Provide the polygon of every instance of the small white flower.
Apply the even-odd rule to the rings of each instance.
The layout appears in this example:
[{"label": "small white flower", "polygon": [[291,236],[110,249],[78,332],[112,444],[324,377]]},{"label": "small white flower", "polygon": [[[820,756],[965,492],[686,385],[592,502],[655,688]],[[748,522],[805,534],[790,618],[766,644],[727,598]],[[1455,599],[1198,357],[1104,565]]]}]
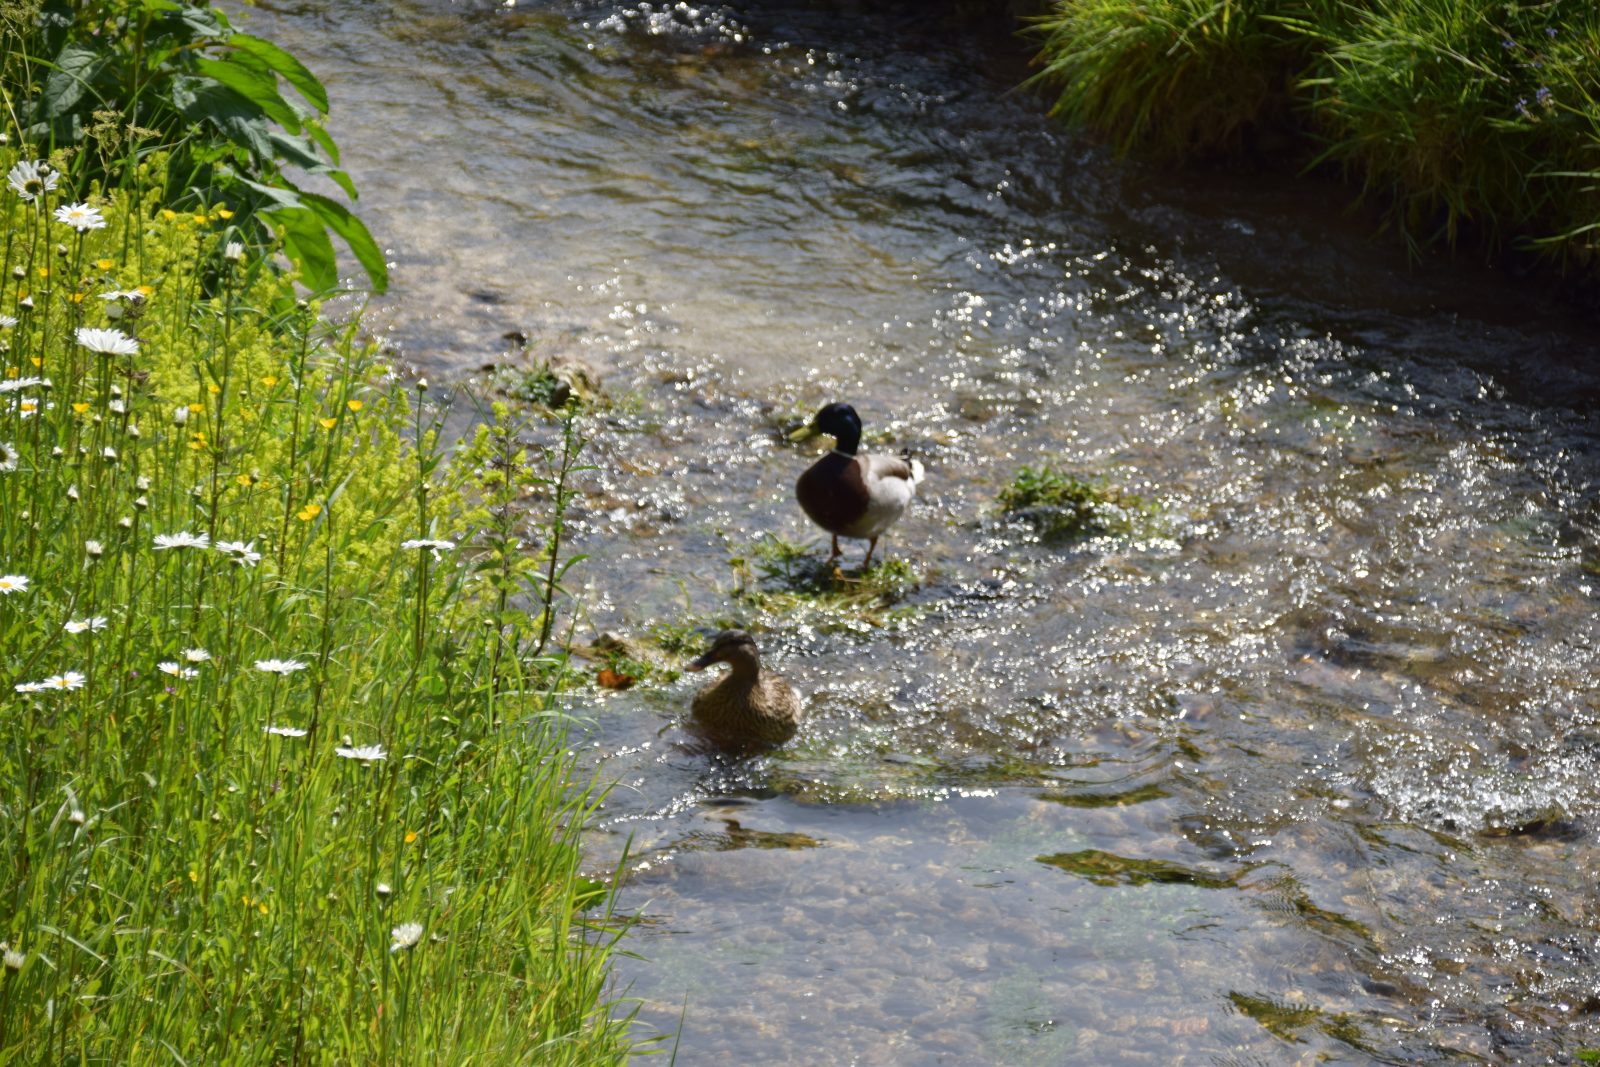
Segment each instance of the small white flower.
[{"label": "small white flower", "polygon": [[199,672],[195,668],[185,667],[174,661],[164,661],[157,664],[158,669],[163,673],[186,680],[198,677]]},{"label": "small white flower", "polygon": [[3,963],[6,969],[13,971],[20,971],[26,962],[26,956],[23,952],[13,949],[8,945],[4,945],[3,950]]},{"label": "small white flower", "polygon": [[59,206],[53,214],[56,219],[82,233],[103,228],[107,225],[101,216],[99,209],[84,203]]},{"label": "small white flower", "polygon": [[102,451],[102,458],[107,461],[114,462],[119,458],[114,448],[107,446]]},{"label": "small white flower", "polygon": [[308,665],[303,662],[295,660],[264,659],[255,661],[255,669],[265,672],[286,675],[305,669]]},{"label": "small white flower", "polygon": [[102,543],[92,539],[85,542],[85,551],[87,555],[93,558],[98,558],[104,554],[104,547]]},{"label": "small white flower", "polygon": [[136,288],[132,290],[113,290],[100,295],[100,299],[107,302],[116,302],[125,301],[135,305],[143,304],[146,299],[145,294]]},{"label": "small white flower", "polygon": [[107,406],[109,411],[114,414],[126,414],[126,406],[125,402],[119,399],[112,399]]},{"label": "small white flower", "polygon": [[223,253],[225,259],[236,262],[242,260],[244,251],[244,245],[239,242],[231,241],[226,243]]},{"label": "small white flower", "polygon": [[393,891],[391,886],[387,883],[383,882],[378,882],[374,888],[375,893],[381,898],[386,898],[390,896]]},{"label": "small white flower", "polygon": [[18,161],[7,174],[7,180],[11,187],[24,202],[32,202],[45,193],[54,189],[59,181],[59,175],[48,167],[45,161]]},{"label": "small white flower", "polygon": [[133,519],[128,516],[124,516],[118,519],[117,525],[123,530],[131,529],[133,525]]},{"label": "small white flower", "polygon": [[68,633],[75,634],[86,632],[97,632],[104,629],[109,622],[106,616],[94,616],[79,620],[71,620],[65,623],[63,627]]},{"label": "small white flower", "polygon": [[68,817],[68,821],[75,825],[82,826],[86,821],[86,817],[84,813],[81,809],[74,808],[69,811]]},{"label": "small white flower", "polygon": [[19,320],[12,316],[0,315],[0,329],[9,329],[15,327]]},{"label": "small white flower", "polygon": [[424,926],[420,923],[411,922],[402,924],[391,930],[392,942],[390,949],[391,953],[406,949],[410,949],[419,943],[424,932]]},{"label": "small white flower", "polygon": [[80,495],[79,491],[75,485],[70,485],[67,489],[65,494],[68,499],[75,502],[80,499]]},{"label": "small white flower", "polygon": [[25,310],[33,310],[35,305],[31,294],[18,300],[18,307]]},{"label": "small white flower", "polygon": [[387,752],[379,745],[366,745],[362,746],[343,746],[335,748],[335,754],[340,757],[368,762],[384,761],[387,757]]},{"label": "small white flower", "polygon": [[415,539],[402,542],[400,547],[407,550],[416,549],[430,549],[434,550],[436,557],[439,550],[452,550],[457,547],[455,542],[444,539]]},{"label": "small white flower", "polygon": [[182,426],[186,424],[190,413],[188,405],[179,405],[174,409],[173,416],[173,421],[175,425]]},{"label": "small white flower", "polygon": [[12,444],[0,440],[0,472],[14,472],[17,468],[20,458],[20,454]]},{"label": "small white flower", "polygon": [[25,693],[58,690],[75,690],[83,687],[86,681],[85,676],[79,672],[70,671],[59,675],[52,676],[40,682],[28,683],[22,683],[15,686],[16,691]]},{"label": "small white flower", "polygon": [[217,542],[215,548],[220,552],[228,555],[233,562],[241,566],[252,567],[262,559],[262,554],[253,550],[253,541],[248,544],[237,540],[229,542]]},{"label": "small white flower", "polygon": [[135,486],[138,491],[143,492],[150,490],[151,484],[147,476],[141,475],[136,480]]},{"label": "small white flower", "polygon": [[0,577],[0,595],[8,595],[13,593],[26,591],[30,581],[28,577],[17,575],[5,575]]},{"label": "small white flower", "polygon": [[30,376],[0,380],[0,394],[8,393],[36,387],[46,384],[47,380],[43,378]]},{"label": "small white flower", "polygon": [[98,353],[109,355],[135,355],[139,350],[139,343],[137,339],[128,336],[119,330],[79,327],[76,331],[76,340],[82,346]]},{"label": "small white flower", "polygon": [[[203,533],[194,534],[186,531],[173,534],[159,534],[154,536],[154,549],[159,550],[193,548],[206,548],[210,546],[209,534]],[[135,505],[140,506],[136,499]]]},{"label": "small white flower", "polygon": [[297,738],[305,736],[308,731],[302,728],[283,726],[270,725],[263,728],[265,732],[274,735],[289,738]]},{"label": "small white flower", "polygon": [[205,648],[190,648],[184,650],[183,655],[186,661],[192,663],[199,663],[208,661],[212,658],[210,654]]}]

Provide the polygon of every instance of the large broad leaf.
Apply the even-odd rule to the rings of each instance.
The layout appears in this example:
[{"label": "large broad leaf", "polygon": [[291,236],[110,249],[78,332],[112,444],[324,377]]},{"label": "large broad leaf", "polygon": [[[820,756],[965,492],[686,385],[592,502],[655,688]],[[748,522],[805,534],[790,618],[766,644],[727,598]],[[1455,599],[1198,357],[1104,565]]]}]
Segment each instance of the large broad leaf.
[{"label": "large broad leaf", "polygon": [[382,252],[363,223],[343,205],[318,194],[301,191],[301,199],[323,222],[346,242],[366,272],[376,292],[386,292],[388,279],[387,268]]},{"label": "large broad leaf", "polygon": [[264,213],[271,222],[282,227],[285,254],[300,268],[303,282],[313,291],[320,292],[331,290],[337,286],[337,265],[333,247],[320,217],[308,208],[295,209],[283,208]]},{"label": "large broad leaf", "polygon": [[297,137],[273,130],[271,139],[283,159],[309,173],[323,175],[338,184],[352,200],[357,198],[358,194],[353,182],[346,173],[328,165],[316,154],[312,142],[302,137]]},{"label": "large broad leaf", "polygon": [[174,105],[185,117],[198,122],[210,122],[229,142],[249,150],[258,161],[269,161],[275,156],[270,139],[270,126],[259,108],[230,89],[211,79],[193,76],[173,77],[172,100]]},{"label": "large broad leaf", "polygon": [[300,124],[297,114],[279,95],[276,77],[268,69],[227,59],[199,58],[194,63],[198,71],[230,89],[260,109],[266,116],[291,133],[299,132]]},{"label": "large broad leaf", "polygon": [[229,45],[251,54],[282,77],[324,115],[329,111],[329,103],[325,88],[312,72],[290,53],[269,41],[242,33],[235,33],[228,40]]},{"label": "large broad leaf", "polygon": [[104,52],[88,44],[68,44],[58,55],[38,100],[34,114],[37,121],[51,122],[77,107],[93,80],[110,59]]}]

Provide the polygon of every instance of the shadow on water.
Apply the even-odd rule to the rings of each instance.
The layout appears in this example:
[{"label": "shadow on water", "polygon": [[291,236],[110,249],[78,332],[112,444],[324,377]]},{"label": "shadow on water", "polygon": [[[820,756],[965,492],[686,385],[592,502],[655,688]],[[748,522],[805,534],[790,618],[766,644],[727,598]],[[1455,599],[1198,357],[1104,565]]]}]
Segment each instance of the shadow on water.
[{"label": "shadow on water", "polygon": [[[898,13],[779,5],[393,2],[358,5],[280,4],[254,18],[325,76],[368,221],[394,245],[396,286],[384,313],[387,339],[414,364],[475,374],[520,329],[538,358],[577,359],[599,374],[611,399],[587,417],[597,470],[578,523],[592,630],[668,638],[680,664],[697,628],[743,623],[807,697],[808,722],[784,749],[740,760],[705,753],[682,726],[694,679],[660,674],[628,690],[577,693],[575,742],[615,786],[590,845],[597,869],[634,842],[626,904],[643,917],[618,974],[646,1025],[673,1030],[687,995],[683,1062],[893,1064],[1566,1062],[1600,1043],[1597,648],[1596,345],[1558,309],[1471,268],[1404,264],[1319,191],[1218,174],[1179,179],[1115,165],[1045,122],[1037,103],[990,76],[992,55]],[[892,588],[836,595],[790,489],[811,454],[781,431],[835,397],[861,409],[871,449],[911,449],[929,469],[916,506],[883,546],[904,566]],[[1152,502],[1150,521],[1119,535],[1048,544],[994,503],[1019,466],[1046,463]]]}]

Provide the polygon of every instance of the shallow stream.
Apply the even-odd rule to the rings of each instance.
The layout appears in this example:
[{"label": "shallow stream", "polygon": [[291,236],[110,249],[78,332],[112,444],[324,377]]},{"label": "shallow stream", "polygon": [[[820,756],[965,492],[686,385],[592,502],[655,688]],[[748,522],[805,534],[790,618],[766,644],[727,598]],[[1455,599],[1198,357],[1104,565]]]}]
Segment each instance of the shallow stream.
[{"label": "shallow stream", "polygon": [[[917,5],[684,4],[271,1],[246,20],[323,75],[366,220],[397,262],[381,321],[401,355],[434,376],[507,361],[507,331],[523,331],[536,358],[580,359],[613,400],[590,419],[592,475],[578,525],[586,611],[580,637],[741,620],[807,697],[809,721],[785,749],[748,760],[707,754],[681,726],[697,676],[575,696],[579,745],[614,788],[591,846],[597,869],[633,850],[623,908],[642,917],[617,972],[646,1032],[681,1030],[680,1064],[994,1064],[1565,1063],[1600,1043],[1600,623],[1600,442],[1594,329],[1507,280],[1463,266],[1411,265],[1331,188],[1225,175],[1175,177],[1118,164],[1050,125],[1003,44],[955,36]],[[792,481],[814,454],[780,431],[833,398],[857,405],[874,449],[911,449],[929,471],[915,509],[880,547],[916,576],[904,596],[853,608],[761,608],[750,590],[787,605],[781,541],[826,546],[792,503]],[[1020,466],[1048,462],[1151,503],[1133,534],[1052,545],[996,515],[995,498]]]}]

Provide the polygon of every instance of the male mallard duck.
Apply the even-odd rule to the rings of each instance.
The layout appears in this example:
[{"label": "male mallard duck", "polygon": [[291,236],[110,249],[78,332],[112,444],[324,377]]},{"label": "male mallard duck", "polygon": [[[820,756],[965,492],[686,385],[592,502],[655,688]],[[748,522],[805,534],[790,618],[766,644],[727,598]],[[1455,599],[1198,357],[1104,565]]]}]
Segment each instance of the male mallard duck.
[{"label": "male mallard duck", "polygon": [[891,455],[856,455],[862,431],[861,419],[848,403],[832,403],[822,408],[808,425],[790,435],[790,440],[801,441],[822,433],[834,437],[835,447],[806,470],[797,481],[796,494],[801,507],[812,520],[833,535],[831,561],[841,554],[838,537],[869,539],[869,549],[862,566],[869,565],[878,539],[908,508],[924,470],[919,462]]},{"label": "male mallard duck", "polygon": [[688,665],[687,670],[698,671],[718,662],[728,663],[731,671],[700,689],[693,700],[692,711],[695,720],[715,741],[731,748],[781,744],[794,736],[802,715],[801,700],[793,688],[779,675],[762,672],[758,648],[749,634],[741,630],[726,630],[716,634],[708,651]]}]

